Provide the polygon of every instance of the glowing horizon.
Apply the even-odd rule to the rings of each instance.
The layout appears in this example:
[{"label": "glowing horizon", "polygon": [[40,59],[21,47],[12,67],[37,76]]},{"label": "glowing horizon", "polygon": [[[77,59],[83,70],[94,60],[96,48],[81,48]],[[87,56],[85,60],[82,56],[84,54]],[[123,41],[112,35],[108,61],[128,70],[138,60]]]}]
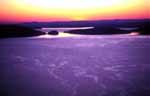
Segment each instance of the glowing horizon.
[{"label": "glowing horizon", "polygon": [[63,21],[86,20],[92,20],[111,19],[125,19],[150,18],[148,11],[149,6],[148,5],[150,1],[150,0],[54,0],[36,0],[38,1],[32,0],[1,0],[0,3],[1,8],[0,9],[0,21],[3,22],[16,22],[45,21]]}]

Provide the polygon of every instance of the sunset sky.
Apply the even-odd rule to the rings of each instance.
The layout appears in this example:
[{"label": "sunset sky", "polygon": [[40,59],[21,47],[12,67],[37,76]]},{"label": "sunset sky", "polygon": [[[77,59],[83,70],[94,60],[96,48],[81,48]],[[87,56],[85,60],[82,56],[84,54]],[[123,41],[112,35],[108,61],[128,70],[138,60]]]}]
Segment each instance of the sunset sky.
[{"label": "sunset sky", "polygon": [[86,20],[94,20],[113,19],[127,19],[150,18],[149,12],[150,12],[149,8],[150,0],[0,0],[0,22],[22,22],[41,21],[63,21]]}]

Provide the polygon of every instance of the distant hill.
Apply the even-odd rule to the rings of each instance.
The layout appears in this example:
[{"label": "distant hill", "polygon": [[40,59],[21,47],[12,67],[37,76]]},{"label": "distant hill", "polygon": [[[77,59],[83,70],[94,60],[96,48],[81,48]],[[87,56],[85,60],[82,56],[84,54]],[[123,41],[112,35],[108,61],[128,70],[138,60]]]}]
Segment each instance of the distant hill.
[{"label": "distant hill", "polygon": [[[121,20],[117,19],[119,20],[107,20],[91,21],[75,21],[59,22],[31,22],[21,23],[22,26],[26,26],[32,28],[36,28],[49,27],[53,28],[54,27],[95,27],[94,29],[78,30],[67,31],[68,33],[79,34],[88,34],[92,35],[91,34],[95,35],[100,34],[121,34],[133,32],[140,32],[140,34],[142,34],[146,35],[150,34],[149,27],[150,29],[150,19],[129,19]],[[132,30],[120,30],[116,28],[120,28],[118,27],[127,28],[131,28],[135,27],[138,29]]]},{"label": "distant hill", "polygon": [[150,23],[150,19],[121,19],[123,20],[119,19],[115,19],[117,20],[105,20],[89,21],[66,21],[62,22],[64,21],[58,22],[30,22],[20,23],[20,25],[33,28],[37,28],[48,27],[85,27],[90,26],[94,27],[105,26],[122,27],[135,27],[140,26],[146,23]]},{"label": "distant hill", "polygon": [[31,28],[30,28],[23,26],[15,24],[0,24],[0,38],[13,37],[20,37],[35,36],[45,34],[42,32],[34,30]]}]

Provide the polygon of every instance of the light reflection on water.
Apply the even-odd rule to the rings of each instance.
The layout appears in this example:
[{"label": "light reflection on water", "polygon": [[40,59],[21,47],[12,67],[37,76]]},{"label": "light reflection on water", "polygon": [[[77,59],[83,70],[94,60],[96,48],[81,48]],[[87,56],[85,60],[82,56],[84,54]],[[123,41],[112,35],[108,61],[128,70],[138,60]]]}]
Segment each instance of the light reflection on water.
[{"label": "light reflection on water", "polygon": [[63,27],[53,28],[47,28],[49,27],[46,28],[44,27],[40,29],[35,29],[38,30],[45,32],[54,31],[55,30],[61,32],[72,30],[82,30],[89,29],[93,29],[95,27],[90,27],[92,26],[88,27],[65,27],[67,28]]},{"label": "light reflection on water", "polygon": [[[45,32],[45,35],[41,35],[34,38],[53,38],[68,37],[81,36],[80,34],[74,34],[64,33],[65,31],[76,30],[83,30],[88,29],[92,29],[95,27],[90,27],[92,26],[88,27],[68,27],[64,28],[66,27],[51,28],[49,27],[45,28],[45,27],[39,29],[35,29],[37,30]],[[119,33],[121,34],[111,34],[114,36],[119,36],[117,35],[121,36],[119,35],[124,36],[136,36],[140,35],[140,32],[136,32],[131,30],[137,29],[136,27],[134,28],[118,28],[121,30],[130,30],[132,31],[131,32],[127,34],[128,33],[124,34]],[[57,35],[53,35],[47,34],[52,31],[58,31],[59,34]],[[99,36],[102,35],[100,36],[105,35],[103,36],[107,35],[107,33],[105,34],[100,34],[96,36]]]},{"label": "light reflection on water", "polygon": [[64,37],[71,37],[78,36],[80,35],[76,35],[67,33],[59,32],[59,34],[57,35],[51,35],[47,34],[38,36],[34,38],[51,38]]},{"label": "light reflection on water", "polygon": [[[43,35],[35,37],[36,38],[51,38],[64,37],[68,37],[81,36],[81,35],[74,34],[64,33],[65,31],[76,30],[83,30],[88,29],[92,29],[95,27],[70,27],[72,28],[68,27],[64,28],[63,27],[59,28],[50,28],[46,27],[48,28],[43,27],[43,28],[38,29],[34,29],[36,30],[45,32],[45,35]],[[60,33],[57,35],[53,35],[47,34],[52,31],[57,31]]]},{"label": "light reflection on water", "polygon": [[82,37],[95,38],[133,38],[131,39],[140,38],[150,38],[149,34],[148,36],[144,35],[140,35],[139,32],[133,32],[126,34],[118,34],[108,35],[104,34],[98,35],[85,35],[81,34],[83,35],[79,34],[74,34],[59,32],[59,33],[58,35],[52,35],[48,34],[32,37],[33,38],[41,38],[45,39],[54,38],[60,38],[75,37],[80,37],[84,38]]}]

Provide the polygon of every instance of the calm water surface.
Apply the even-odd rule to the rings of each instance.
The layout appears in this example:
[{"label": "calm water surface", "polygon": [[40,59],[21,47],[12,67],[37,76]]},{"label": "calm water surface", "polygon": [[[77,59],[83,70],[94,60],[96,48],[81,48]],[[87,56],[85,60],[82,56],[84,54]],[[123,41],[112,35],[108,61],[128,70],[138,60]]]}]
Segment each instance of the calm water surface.
[{"label": "calm water surface", "polygon": [[3,96],[150,96],[150,58],[150,36],[132,36],[124,35],[90,36],[67,36],[63,36],[51,37],[36,37],[20,38],[16,38],[0,39],[0,95]]}]

